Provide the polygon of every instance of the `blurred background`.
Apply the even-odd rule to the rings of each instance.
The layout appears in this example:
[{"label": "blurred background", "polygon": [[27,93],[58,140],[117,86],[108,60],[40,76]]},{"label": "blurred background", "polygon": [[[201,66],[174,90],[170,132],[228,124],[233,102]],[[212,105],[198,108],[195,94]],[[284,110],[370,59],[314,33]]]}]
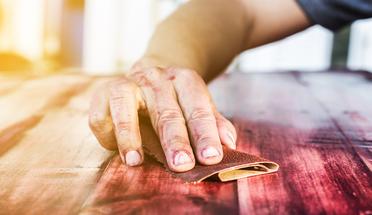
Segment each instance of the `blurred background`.
[{"label": "blurred background", "polygon": [[[11,73],[22,72],[40,74],[61,71],[61,69],[80,70],[86,73],[97,74],[109,74],[127,71],[135,60],[141,56],[156,25],[169,14],[187,0],[31,0],[0,0],[0,73]],[[247,71],[265,71],[296,70],[315,71],[330,68],[346,68],[372,70],[372,20],[359,21],[335,34],[319,26],[315,26],[305,31],[278,42],[245,52],[236,58],[232,65],[236,70]]]}]

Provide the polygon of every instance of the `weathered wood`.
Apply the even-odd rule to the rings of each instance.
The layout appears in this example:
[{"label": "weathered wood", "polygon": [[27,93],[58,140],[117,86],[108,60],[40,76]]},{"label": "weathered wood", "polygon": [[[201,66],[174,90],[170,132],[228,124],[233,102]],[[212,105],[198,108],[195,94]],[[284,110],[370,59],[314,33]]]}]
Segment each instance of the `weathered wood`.
[{"label": "weathered wood", "polygon": [[174,178],[162,168],[160,164],[147,157],[144,166],[132,168],[122,165],[119,156],[101,148],[89,130],[87,123],[87,110],[92,92],[107,79],[70,75],[52,76],[28,80],[0,77],[0,214],[178,214],[284,214],[372,214],[371,134],[372,128],[372,98],[370,94],[372,86],[368,75],[363,73],[288,73],[251,74],[234,73],[217,79],[210,87],[218,107],[224,114],[232,119],[238,131],[238,149],[265,157],[279,163],[282,167],[278,173],[226,183],[206,182],[191,185]]},{"label": "weathered wood", "polygon": [[[359,154],[355,153],[354,148],[348,144],[348,140],[328,110],[324,108],[305,85],[298,78],[298,74],[294,73],[287,74],[259,74],[251,75],[235,74],[224,81],[231,84],[220,90],[217,83],[213,90],[218,96],[223,89],[225,95],[240,95],[238,96],[225,96],[222,104],[216,104],[224,112],[229,112],[239,132],[238,148],[253,154],[257,154],[277,162],[282,166],[277,174],[253,178],[238,180],[238,187],[240,211],[245,214],[319,214],[323,213],[332,214],[364,214],[370,212],[372,205],[372,186],[371,173],[361,160]],[[331,94],[339,99],[337,103],[327,103],[326,96],[323,102],[332,105],[340,104],[336,109],[344,106],[340,103],[347,103],[341,95]],[[342,84],[343,74],[330,74],[330,79]],[[314,74],[303,74],[304,77],[315,76],[320,80],[327,74],[318,73]],[[350,132],[357,127],[344,123],[345,129]],[[326,91],[337,91],[330,84]],[[358,105],[356,96],[353,104]],[[224,106],[227,104],[240,104],[229,106]],[[232,83],[242,83],[237,86]],[[354,95],[358,95],[358,92],[354,91]],[[368,99],[372,102],[372,98]]]},{"label": "weathered wood", "polygon": [[[76,76],[71,77],[63,76],[31,81],[17,91],[1,98],[0,103],[7,105],[6,108],[1,108],[1,115],[7,117],[1,124],[2,128],[8,126],[0,134],[0,149],[4,149],[4,143],[6,150],[1,150],[0,159],[0,214],[66,214],[77,213],[91,190],[94,186],[101,170],[101,167],[108,158],[110,153],[102,149],[92,135],[87,126],[87,112],[88,102],[95,85],[90,86],[90,79]],[[20,121],[14,125],[12,116]],[[22,111],[17,112],[17,103]],[[7,101],[12,103],[6,104]]]},{"label": "weathered wood", "polygon": [[336,79],[332,78],[334,76],[325,75],[321,77],[314,75],[309,75],[301,77],[300,79],[305,86],[310,89],[311,93],[329,115],[342,134],[346,137],[348,145],[352,147],[372,172],[372,101],[371,97],[372,89],[371,74],[366,72],[362,72],[358,73],[344,73]]}]

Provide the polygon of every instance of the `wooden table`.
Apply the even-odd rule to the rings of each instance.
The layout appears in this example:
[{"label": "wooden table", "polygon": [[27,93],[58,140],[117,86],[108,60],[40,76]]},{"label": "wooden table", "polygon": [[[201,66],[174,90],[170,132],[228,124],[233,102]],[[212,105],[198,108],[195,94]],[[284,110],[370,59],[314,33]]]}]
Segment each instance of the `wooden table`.
[{"label": "wooden table", "polygon": [[285,73],[250,74],[234,73],[221,77],[210,85],[210,89],[220,111],[232,119],[238,131],[238,149],[270,159],[279,163],[281,167],[278,173],[244,179],[228,183],[204,182],[197,184],[188,184],[172,177],[154,160],[147,158],[144,166],[132,168],[122,165],[117,154],[102,149],[88,128],[87,111],[92,91],[107,78],[96,78],[70,74],[33,78],[18,78],[0,77],[0,214],[198,214],[372,214],[372,74],[361,72],[338,72],[304,73],[290,72]]}]

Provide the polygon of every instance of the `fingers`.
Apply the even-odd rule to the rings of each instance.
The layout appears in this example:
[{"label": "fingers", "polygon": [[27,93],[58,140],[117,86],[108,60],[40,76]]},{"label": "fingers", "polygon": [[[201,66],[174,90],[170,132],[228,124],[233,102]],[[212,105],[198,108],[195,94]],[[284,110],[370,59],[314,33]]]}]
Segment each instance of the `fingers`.
[{"label": "fingers", "polygon": [[101,145],[105,148],[109,150],[116,150],[117,148],[115,136],[109,110],[109,95],[108,91],[104,85],[95,92],[91,101],[89,113],[89,125],[91,129]]},{"label": "fingers", "polygon": [[223,144],[229,148],[232,149],[236,149],[236,141],[237,137],[236,130],[233,125],[232,123],[219,113],[220,112],[215,111],[215,116],[217,121],[217,125],[220,139],[222,143]]},{"label": "fingers", "polygon": [[[194,154],[191,147],[187,127],[188,126],[191,140],[195,150],[195,154],[200,163],[208,165],[217,163],[221,160],[223,155],[221,143],[235,150],[236,132],[234,126],[215,109],[204,82],[196,75],[192,71],[184,70],[177,72],[177,78],[173,75],[160,78],[163,73],[155,69],[149,77],[144,75],[137,77],[137,82],[141,85],[143,96],[137,85],[127,79],[116,81],[97,90],[92,100],[89,113],[89,125],[102,146],[113,151],[118,148],[123,162],[131,166],[136,166],[143,162],[143,152],[141,146],[141,139],[137,112],[147,106],[153,126],[161,142],[170,169],[177,172],[182,172],[192,169],[195,164]],[[146,97],[146,104],[142,97]]]},{"label": "fingers", "polygon": [[171,79],[173,81],[176,92],[177,92],[178,100],[184,114],[187,124],[194,149],[199,162],[206,165],[219,163],[223,157],[223,152],[213,108],[207,88],[203,81],[195,72],[184,69],[168,72],[174,75]]},{"label": "fingers", "polygon": [[166,157],[168,166],[172,171],[181,172],[189,170],[193,168],[195,164],[195,160],[188,136],[186,125],[182,112],[178,104],[172,83],[169,81],[159,81],[160,70],[154,69],[153,71],[149,71],[146,76],[142,75],[135,75],[134,78],[139,86],[141,87],[152,124],[159,138]]},{"label": "fingers", "polygon": [[110,110],[116,138],[118,149],[123,162],[130,166],[135,166],[140,165],[143,161],[143,152],[141,146],[141,139],[139,127],[138,113],[139,105],[140,98],[138,98],[138,87],[130,81],[122,79],[112,83],[109,88],[109,92],[110,94],[109,98]]}]

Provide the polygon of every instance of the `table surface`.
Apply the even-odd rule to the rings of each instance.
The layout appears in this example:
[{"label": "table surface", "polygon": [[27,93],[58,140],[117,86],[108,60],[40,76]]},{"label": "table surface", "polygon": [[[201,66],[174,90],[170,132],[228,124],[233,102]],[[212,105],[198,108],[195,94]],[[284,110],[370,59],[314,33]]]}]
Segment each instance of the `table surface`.
[{"label": "table surface", "polygon": [[89,129],[87,121],[87,111],[91,95],[95,88],[108,79],[70,74],[33,78],[0,77],[0,214],[182,214],[186,213],[223,214],[372,214],[372,74],[364,72],[331,72],[309,73],[288,72],[284,73],[234,73],[220,77],[209,86],[220,111],[232,120],[238,131],[238,150],[264,157],[279,163],[281,167],[277,173],[242,179],[229,183],[207,182],[192,184],[174,178],[152,159],[148,158],[142,167],[133,168],[122,165],[117,153],[104,150],[99,145]]}]

